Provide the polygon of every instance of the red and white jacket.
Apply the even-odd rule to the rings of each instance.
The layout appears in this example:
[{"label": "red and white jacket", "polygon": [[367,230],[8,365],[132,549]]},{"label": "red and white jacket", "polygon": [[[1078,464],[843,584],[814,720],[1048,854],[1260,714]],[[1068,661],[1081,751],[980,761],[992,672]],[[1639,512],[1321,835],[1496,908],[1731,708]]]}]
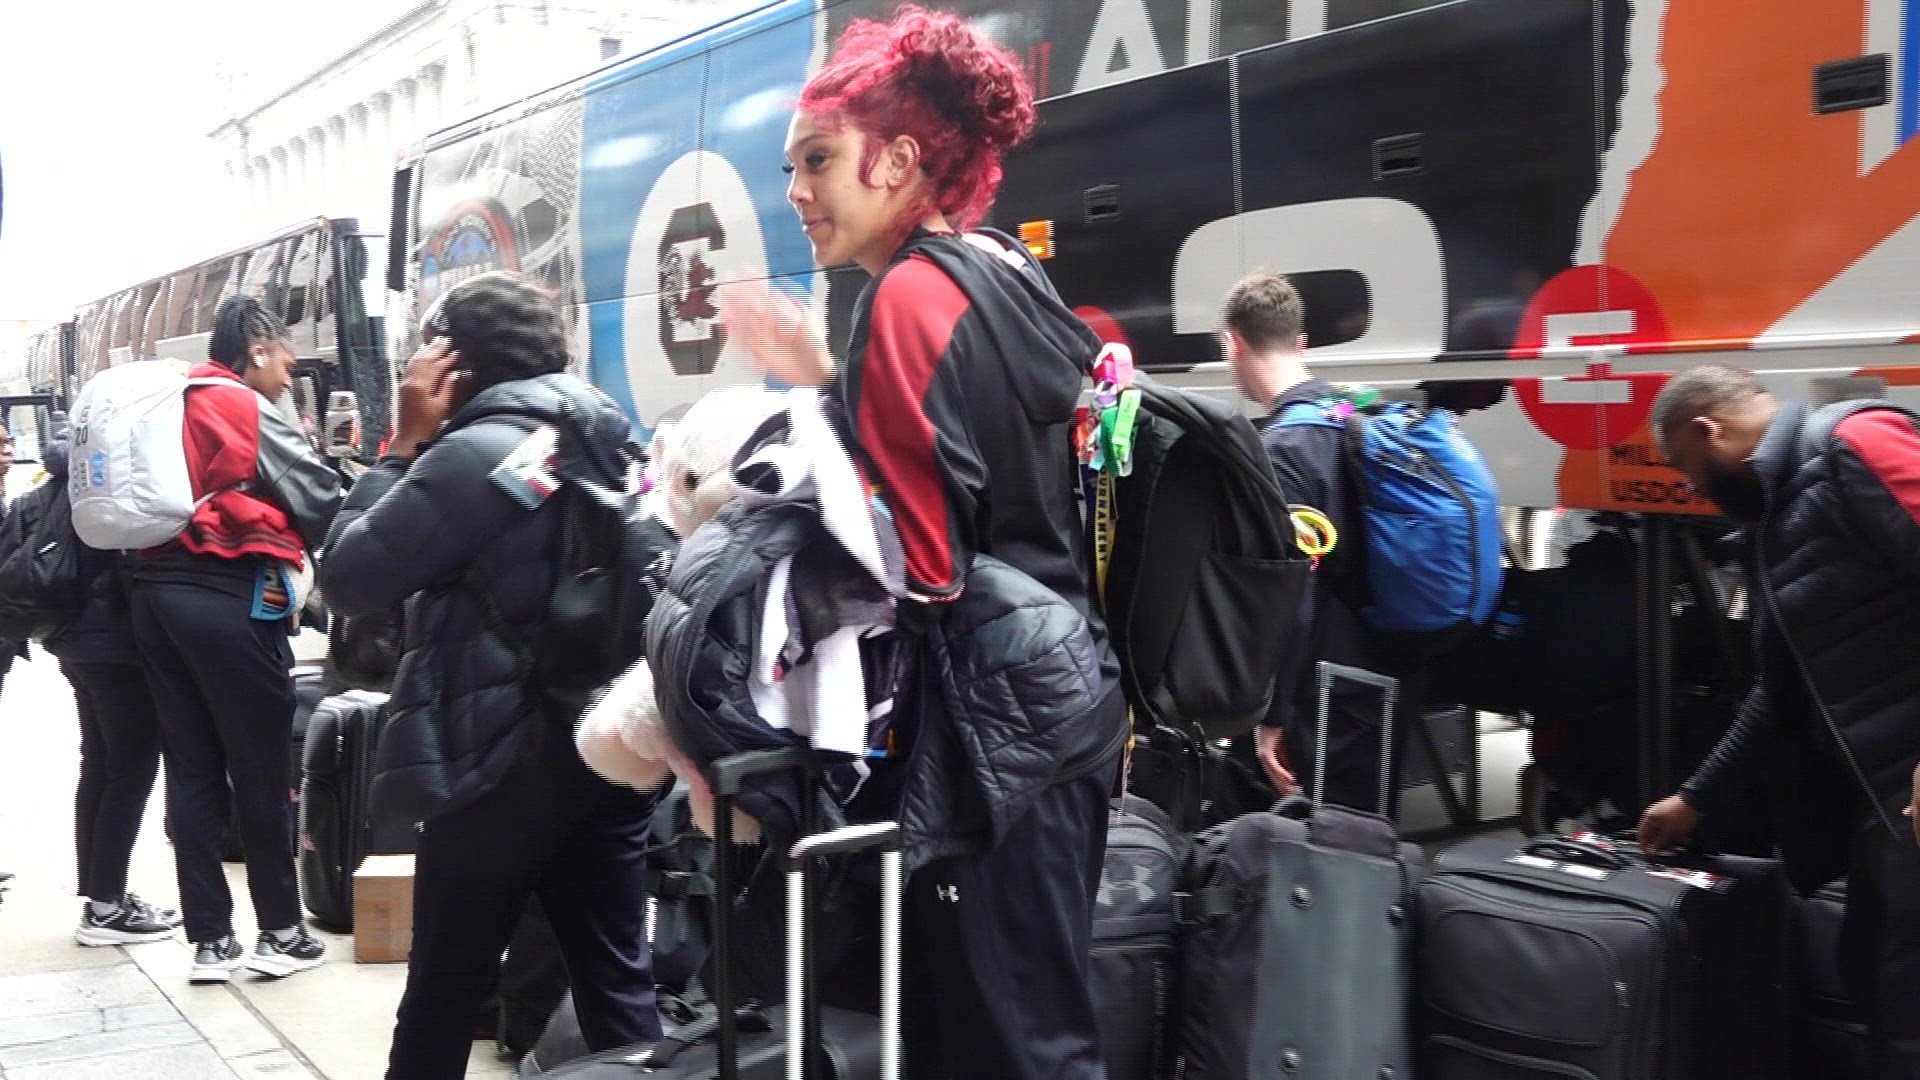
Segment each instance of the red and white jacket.
[{"label": "red and white jacket", "polygon": [[189,387],[185,406],[184,447],[196,499],[215,493],[200,506],[185,530],[161,550],[177,548],[201,555],[229,559],[268,557],[304,567],[306,550],[320,545],[342,500],[340,477],[315,448],[267,399],[247,386],[229,368],[204,362],[190,372],[192,378],[222,378],[232,384]]}]

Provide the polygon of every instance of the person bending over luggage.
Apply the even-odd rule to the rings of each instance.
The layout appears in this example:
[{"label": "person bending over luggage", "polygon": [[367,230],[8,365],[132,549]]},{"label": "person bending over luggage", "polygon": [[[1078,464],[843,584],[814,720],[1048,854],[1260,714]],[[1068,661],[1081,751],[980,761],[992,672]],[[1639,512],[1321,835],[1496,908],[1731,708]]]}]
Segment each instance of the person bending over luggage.
[{"label": "person bending over luggage", "polygon": [[[1077,515],[1071,427],[1078,394],[1102,343],[1059,300],[1018,242],[964,231],[981,220],[1000,179],[1003,152],[1029,135],[1036,119],[1031,93],[1016,60],[953,16],[905,7],[890,25],[857,21],[803,92],[788,137],[789,198],[822,268],[855,263],[874,277],[856,304],[847,365],[840,373],[799,307],[764,290],[733,289],[723,300],[723,318],[772,375],[789,383],[824,385],[850,430],[856,461],[881,492],[902,540],[911,596],[901,620],[932,620],[963,591],[976,551],[1008,562],[1070,602],[1105,636],[1089,604],[1089,557]],[[913,874],[906,890],[905,1029],[908,1068],[914,1077],[1087,1080],[1104,1076],[1087,982],[1091,910],[1101,871],[1108,806],[1127,723],[1117,679],[1109,668],[1100,720],[1043,755],[971,763],[981,790],[1000,791],[1039,778],[1043,793],[995,847],[980,839],[967,854],[933,860]],[[903,751],[876,768],[869,792],[896,783]],[[1011,741],[1018,733],[987,731],[973,736],[981,746]]]},{"label": "person bending over luggage", "polygon": [[[74,695],[81,736],[81,757],[75,803],[75,825],[78,892],[84,907],[74,937],[83,947],[136,943],[172,938],[184,919],[178,911],[153,906],[127,889],[130,857],[160,765],[161,735],[154,699],[131,628],[126,561],[120,554],[88,552],[103,563],[87,586],[87,600],[77,619],[44,638],[44,649],[56,657]],[[43,454],[50,483],[66,483],[69,447],[65,438],[50,441]]]},{"label": "person bending over luggage", "polygon": [[1789,874],[1804,893],[1846,872],[1850,879],[1840,958],[1859,1002],[1870,1009],[1879,1078],[1920,1078],[1920,826],[1903,821],[1920,781],[1920,588],[1911,568],[1920,564],[1920,438],[1914,415],[1885,401],[1850,401],[1815,408],[1773,397],[1747,372],[1709,364],[1670,380],[1655,402],[1651,424],[1667,461],[1746,530],[1758,678],[1729,732],[1679,792],[1649,807],[1640,823],[1640,843],[1657,852],[1686,842],[1702,815],[1737,809],[1744,791],[1765,792]]},{"label": "person bending over luggage", "polygon": [[[1238,282],[1226,297],[1221,316],[1222,347],[1240,393],[1264,412],[1256,424],[1280,484],[1290,502],[1320,510],[1332,521],[1340,540],[1315,574],[1310,607],[1309,654],[1300,658],[1291,691],[1276,695],[1274,708],[1256,736],[1257,753],[1268,778],[1284,793],[1305,785],[1311,792],[1318,726],[1317,660],[1325,660],[1403,679],[1395,717],[1396,742],[1418,714],[1417,666],[1391,649],[1366,627],[1348,587],[1358,569],[1346,560],[1365,532],[1344,461],[1344,432],[1333,427],[1279,424],[1284,410],[1336,397],[1337,387],[1310,374],[1305,363],[1304,308],[1298,294],[1285,276],[1258,272]],[[1342,682],[1334,688],[1329,718],[1324,793],[1329,802],[1372,813],[1381,811],[1381,699],[1373,688]],[[1397,811],[1398,783],[1389,784],[1389,815]]]},{"label": "person bending over luggage", "polygon": [[[319,965],[325,948],[303,928],[292,841],[289,746],[295,709],[290,638],[299,606],[295,581],[307,568],[308,548],[323,537],[340,500],[340,477],[274,405],[291,386],[295,359],[283,323],[252,297],[232,297],[217,310],[208,359],[189,373],[218,383],[186,389],[183,436],[193,493],[203,501],[182,533],[164,545],[138,553],[130,592],[134,635],[155,701],[167,774],[167,795],[187,937],[195,945],[191,980],[223,983],[239,965],[276,978]],[[232,799],[245,852],[248,883],[261,933],[250,952],[233,937],[232,901],[219,854]]]},{"label": "person bending over luggage", "polygon": [[389,455],[355,484],[327,542],[320,577],[328,602],[349,616],[376,614],[410,597],[404,654],[374,767],[373,812],[424,821],[418,844],[412,949],[387,1072],[393,1080],[453,1080],[465,1072],[474,1017],[529,896],[538,894],[565,955],[583,1036],[598,1051],[660,1035],[645,928],[644,855],[652,798],[602,780],[581,761],[571,741],[583,702],[562,702],[536,686],[520,656],[538,656],[542,622],[560,561],[562,505],[541,478],[548,456],[540,441],[572,422],[608,484],[623,482],[630,424],[612,400],[570,374],[565,322],[550,296],[517,276],[491,273],[457,285],[434,309],[400,388],[398,430]]}]

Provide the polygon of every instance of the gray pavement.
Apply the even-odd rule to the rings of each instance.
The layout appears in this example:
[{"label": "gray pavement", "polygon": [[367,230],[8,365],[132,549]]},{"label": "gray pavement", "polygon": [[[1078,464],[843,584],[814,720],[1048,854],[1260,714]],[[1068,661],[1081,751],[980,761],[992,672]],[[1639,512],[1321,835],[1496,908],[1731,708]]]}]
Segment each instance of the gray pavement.
[{"label": "gray pavement", "polygon": [[[0,906],[0,1078],[7,1080],[312,1080],[377,1080],[382,1077],[394,1013],[405,979],[404,964],[356,965],[348,936],[322,934],[330,948],[323,967],[275,982],[242,972],[225,987],[188,984],[189,952],[180,940],[125,947],[82,948],[72,940],[81,905],[74,893],[73,800],[78,761],[78,734],[70,692],[53,659],[36,649],[30,662],[16,662],[0,691],[0,867],[17,875]],[[160,794],[157,790],[132,861],[131,887],[155,903],[178,906],[171,851],[162,834]],[[255,930],[242,867],[227,865],[236,902],[235,929],[249,942]],[[496,1060],[490,1043],[475,1043],[468,1077],[507,1077],[511,1070]],[[300,652],[311,656],[315,641],[300,641]]]}]

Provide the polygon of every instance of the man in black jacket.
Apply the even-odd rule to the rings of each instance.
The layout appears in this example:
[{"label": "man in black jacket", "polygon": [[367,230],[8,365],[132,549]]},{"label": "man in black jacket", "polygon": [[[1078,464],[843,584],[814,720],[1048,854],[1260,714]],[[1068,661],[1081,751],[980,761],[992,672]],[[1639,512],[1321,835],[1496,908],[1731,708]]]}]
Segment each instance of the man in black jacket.
[{"label": "man in black jacket", "polygon": [[331,604],[349,616],[378,614],[409,598],[405,646],[374,768],[374,812],[423,820],[416,871],[413,945],[388,1068],[391,1080],[453,1080],[464,1074],[474,1018],[527,898],[537,893],[566,958],[582,1033],[595,1051],[659,1037],[645,925],[644,856],[652,798],[608,783],[583,765],[571,740],[580,710],[542,691],[529,674],[558,572],[562,508],[550,462],[554,440],[565,425],[602,483],[623,486],[629,423],[610,399],[569,374],[565,325],[551,299],[518,277],[493,273],[453,288],[426,320],[429,343],[413,358],[400,391],[399,423],[391,454],[356,484],[327,542],[319,578]]},{"label": "man in black jacket", "polygon": [[1807,891],[1849,870],[1849,901],[1842,937],[1842,963],[1859,1001],[1872,1010],[1878,1072],[1883,1080],[1920,1078],[1920,843],[1900,818],[1911,809],[1920,754],[1920,613],[1920,435],[1910,414],[1885,402],[1851,401],[1812,410],[1767,394],[1748,372],[1706,365],[1673,378],[1654,405],[1653,428],[1667,459],[1728,515],[1748,528],[1758,679],[1732,729],[1679,793],[1648,808],[1640,828],[1640,842],[1657,851],[1685,841],[1702,814],[1736,809],[1742,790],[1766,795],[1794,882]]},{"label": "man in black jacket", "polygon": [[[1307,650],[1293,667],[1298,674],[1276,694],[1274,708],[1256,736],[1258,756],[1269,779],[1283,792],[1313,783],[1308,773],[1316,757],[1318,696],[1315,660],[1325,660],[1404,679],[1395,717],[1396,741],[1418,707],[1413,665],[1383,644],[1364,624],[1353,600],[1351,554],[1364,540],[1363,522],[1345,463],[1344,432],[1331,427],[1278,422],[1289,407],[1314,405],[1337,394],[1335,386],[1310,375],[1304,360],[1304,308],[1296,291],[1284,276],[1260,272],[1243,279],[1230,291],[1222,310],[1223,347],[1240,393],[1265,411],[1256,423],[1282,489],[1292,504],[1317,509],[1333,522],[1339,541],[1314,574]],[[1380,811],[1380,692],[1368,687],[1342,683],[1333,690],[1328,728],[1324,798],[1330,802],[1369,812]],[[1397,809],[1398,784],[1389,785],[1389,812]]]}]

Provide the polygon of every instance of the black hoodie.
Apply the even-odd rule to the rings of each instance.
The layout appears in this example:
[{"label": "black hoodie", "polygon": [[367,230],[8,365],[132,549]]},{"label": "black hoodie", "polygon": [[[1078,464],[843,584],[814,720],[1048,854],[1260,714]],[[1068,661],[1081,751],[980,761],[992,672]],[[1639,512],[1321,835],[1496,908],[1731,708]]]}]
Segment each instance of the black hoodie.
[{"label": "black hoodie", "polygon": [[950,601],[960,592],[974,553],[991,555],[1030,575],[1090,615],[1088,559],[1076,504],[1072,428],[1076,403],[1102,341],[1054,295],[1042,274],[1009,263],[956,236],[918,229],[891,263],[864,291],[855,308],[848,364],[838,388],[867,477],[880,486],[899,527],[913,592],[929,600]]},{"label": "black hoodie", "polygon": [[568,423],[563,410],[584,429],[588,466],[610,485],[624,480],[618,452],[629,440],[630,425],[620,409],[600,391],[569,375],[555,374],[488,387],[458,411],[411,463],[389,458],[355,483],[333,526],[321,557],[317,580],[329,605],[347,616],[380,616],[406,601],[405,656],[395,677],[388,721],[376,755],[372,796],[380,812],[418,821],[454,808],[491,789],[507,767],[519,763],[581,767],[571,741],[572,718],[552,716],[530,685],[512,644],[494,629],[486,598],[490,596],[515,641],[535,641],[555,580],[559,556],[560,507],[551,500],[531,510],[492,477],[497,467],[541,425]]},{"label": "black hoodie", "polygon": [[1076,502],[1078,468],[1071,445],[1075,408],[1103,342],[1065,306],[1030,253],[1002,233],[983,234],[999,254],[956,236],[917,229],[856,302],[847,365],[835,389],[867,479],[881,490],[901,537],[910,591],[926,601],[949,604],[961,594],[976,554],[991,556],[1024,573],[1064,599],[1087,619],[1099,648],[1103,723],[1087,726],[1083,745],[1056,747],[1055,777],[1065,779],[1114,760],[1126,730],[1117,663],[1091,596],[1091,554]]}]

